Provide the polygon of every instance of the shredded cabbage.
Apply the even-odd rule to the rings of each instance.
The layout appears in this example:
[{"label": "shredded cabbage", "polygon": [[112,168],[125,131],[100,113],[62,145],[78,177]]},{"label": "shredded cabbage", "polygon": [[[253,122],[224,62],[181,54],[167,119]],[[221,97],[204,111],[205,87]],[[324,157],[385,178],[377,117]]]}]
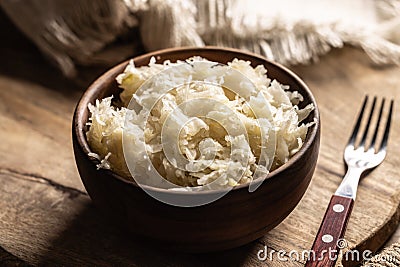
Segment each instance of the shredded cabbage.
[{"label": "shredded cabbage", "polygon": [[[289,87],[268,78],[266,69],[261,65],[254,68],[246,61],[235,59],[226,66],[197,57],[174,63],[166,61],[162,64],[156,64],[154,57],[148,66],[138,67],[131,61],[123,73],[115,79],[123,90],[119,97],[122,102],[122,107],[118,108],[112,103],[113,97],[105,98],[88,107],[91,114],[88,125],[87,139],[92,151],[90,155],[100,160],[99,168],[108,168],[128,179],[139,176],[150,185],[157,185],[152,179],[151,164],[164,179],[180,186],[193,187],[214,184],[214,188],[221,188],[247,183],[268,173],[269,169],[275,169],[288,161],[302,146],[308,130],[313,123],[305,124],[301,122],[307,118],[314,108],[311,103],[301,110],[298,105],[304,98],[296,91],[288,91]],[[127,155],[134,164],[134,168],[129,169],[126,160]],[[124,151],[122,138],[129,143],[129,151]],[[205,64],[193,64],[201,61]],[[237,88],[233,93],[231,87]]]}]

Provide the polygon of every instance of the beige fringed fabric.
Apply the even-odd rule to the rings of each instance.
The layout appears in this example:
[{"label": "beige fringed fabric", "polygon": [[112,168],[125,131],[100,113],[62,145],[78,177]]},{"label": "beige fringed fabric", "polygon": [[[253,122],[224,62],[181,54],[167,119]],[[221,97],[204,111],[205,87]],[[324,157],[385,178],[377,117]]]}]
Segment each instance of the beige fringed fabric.
[{"label": "beige fringed fabric", "polygon": [[400,243],[396,243],[386,248],[380,253],[376,255],[370,260],[364,264],[363,263],[362,267],[396,267],[400,266]]},{"label": "beige fringed fabric", "polygon": [[[400,0],[282,0],[278,1],[270,0],[95,0],[1,0],[0,5],[20,29],[36,43],[38,47],[56,63],[67,76],[75,75],[75,64],[87,65],[101,63],[101,59],[95,56],[122,34],[133,34],[131,30],[136,28],[139,33],[133,39],[132,47],[142,44],[148,51],[167,47],[217,45],[248,50],[265,56],[270,59],[286,64],[303,64],[313,61],[333,48],[339,48],[348,43],[362,48],[377,63],[391,63],[400,64]],[[110,64],[115,63],[124,57],[128,57],[132,50],[117,50],[106,62]]]},{"label": "beige fringed fabric", "polygon": [[45,54],[49,56],[62,71],[68,76],[75,76],[75,64],[91,65],[97,63],[94,54],[104,48],[105,45],[111,43],[120,35],[128,31],[129,28],[137,27],[138,21],[132,12],[136,11],[133,7],[140,7],[140,5],[127,5],[127,1],[111,0],[24,0],[6,0],[0,2],[0,4],[12,20]]}]

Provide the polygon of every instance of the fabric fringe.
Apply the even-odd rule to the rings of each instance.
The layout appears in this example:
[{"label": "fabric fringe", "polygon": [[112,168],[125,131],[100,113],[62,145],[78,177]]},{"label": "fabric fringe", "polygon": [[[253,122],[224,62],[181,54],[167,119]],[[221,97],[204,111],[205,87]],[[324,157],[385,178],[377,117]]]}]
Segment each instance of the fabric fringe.
[{"label": "fabric fringe", "polygon": [[[248,50],[263,55],[269,59],[285,64],[305,64],[317,60],[319,56],[328,52],[333,48],[342,48],[346,43],[363,48],[373,61],[379,64],[400,64],[400,46],[394,42],[400,43],[400,0],[386,0],[374,2],[377,14],[386,19],[384,24],[380,26],[381,32],[376,32],[370,29],[369,25],[350,25],[337,20],[330,22],[320,22],[316,19],[301,18],[301,20],[291,21],[284,17],[257,17],[257,12],[251,15],[252,10],[246,10],[245,1],[241,4],[234,0],[211,0],[205,1],[197,0],[198,16],[198,33],[207,45],[225,46]],[[256,17],[254,27],[246,27],[246,22],[252,16]]]},{"label": "fabric fringe", "polygon": [[21,1],[9,0],[11,1],[0,1],[1,6],[17,26],[61,69],[65,75],[72,77],[76,74],[75,69],[75,63],[89,65],[93,64],[92,59],[94,54],[103,48],[129,29],[138,25],[137,19],[130,11],[127,1],[101,0],[81,0],[77,1],[63,0],[27,0]]},{"label": "fabric fringe", "polygon": [[66,75],[71,77],[75,75],[75,64],[88,65],[105,63],[112,64],[131,55],[132,50],[122,49],[105,58],[95,56],[119,36],[129,33],[135,28],[141,35],[135,37],[131,47],[136,47],[142,44],[147,51],[171,47],[214,45],[242,49],[263,55],[269,59],[285,64],[305,64],[318,60],[319,56],[327,53],[333,48],[341,48],[347,43],[361,48],[378,64],[400,64],[400,0],[307,0],[303,1],[283,0],[278,2],[271,0],[102,0],[95,1],[89,0],[25,0],[24,2],[13,0],[2,0],[0,4],[15,23],[45,54],[49,56]]}]

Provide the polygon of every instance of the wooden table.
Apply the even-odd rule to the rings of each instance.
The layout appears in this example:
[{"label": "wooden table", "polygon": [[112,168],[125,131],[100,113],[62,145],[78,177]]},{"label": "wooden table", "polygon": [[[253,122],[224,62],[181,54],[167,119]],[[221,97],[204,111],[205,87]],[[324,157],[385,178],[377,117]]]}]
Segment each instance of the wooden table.
[{"label": "wooden table", "polygon": [[[400,100],[400,69],[396,67],[378,67],[373,65],[364,53],[354,48],[335,50],[321,58],[320,62],[309,66],[298,66],[293,68],[309,85],[320,105],[322,128],[321,152],[315,177],[308,192],[294,212],[279,226],[264,238],[243,247],[220,253],[193,255],[167,252],[155,244],[149,248],[126,236],[102,216],[93,205],[82,184],[74,162],[71,140],[71,122],[74,108],[80,96],[90,81],[98,75],[100,69],[82,72],[87,76],[80,76],[78,83],[66,79],[46,62],[37,50],[3,18],[0,22],[2,41],[0,72],[0,248],[0,265],[20,266],[29,265],[86,265],[171,266],[194,265],[287,266],[285,262],[273,261],[259,261],[256,253],[266,245],[295,243],[304,249],[308,249],[316,232],[329,198],[344,172],[342,158],[342,151],[358,109],[365,94],[392,96]],[[356,244],[375,238],[372,245],[376,247],[400,240],[400,229],[389,242],[385,240],[395,229],[399,221],[398,209],[400,186],[399,171],[395,168],[400,165],[399,146],[400,135],[399,120],[396,112],[391,137],[387,162],[363,182],[353,216],[349,226],[358,230],[357,221],[366,220],[365,229],[375,228],[375,235],[364,236],[349,229],[349,242]],[[373,225],[373,217],[381,209],[374,209],[374,198],[387,205],[386,222]],[[372,203],[364,202],[372,187],[378,197],[369,199]],[[324,196],[317,204],[314,195]],[[303,207],[308,207],[311,212],[302,214]],[[302,266],[300,262],[293,262],[292,266]],[[305,219],[299,221],[296,216]]]}]

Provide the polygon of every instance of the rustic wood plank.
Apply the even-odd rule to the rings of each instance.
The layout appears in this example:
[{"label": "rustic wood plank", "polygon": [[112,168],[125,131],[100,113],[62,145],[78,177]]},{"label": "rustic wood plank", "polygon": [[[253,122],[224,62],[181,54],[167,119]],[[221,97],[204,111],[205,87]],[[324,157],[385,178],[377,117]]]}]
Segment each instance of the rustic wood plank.
[{"label": "rustic wood plank", "polygon": [[[318,173],[322,168],[333,174],[321,181],[320,187],[334,192],[344,173],[344,166],[341,156],[362,101],[365,94],[398,99],[400,93],[398,89],[400,82],[399,67],[379,67],[372,65],[368,58],[359,51],[351,47],[344,50],[334,52],[323,58],[322,64],[305,67],[298,67],[294,70],[303,77],[313,90],[320,108],[322,125],[321,151],[318,169],[314,178],[314,182],[318,181]],[[356,248],[361,251],[368,249],[375,250],[382,245],[395,229],[399,221],[399,172],[398,168],[399,160],[398,153],[400,146],[399,141],[399,130],[393,127],[390,138],[390,143],[387,158],[381,165],[362,180],[359,189],[358,195],[345,237],[352,248]],[[395,109],[394,125],[398,125],[399,118]],[[321,219],[324,211],[319,210]],[[314,226],[315,232],[319,226]]]},{"label": "rustic wood plank", "polygon": [[[156,244],[152,246],[144,245],[131,238],[127,238],[124,233],[116,229],[111,223],[106,221],[91,204],[90,200],[86,194],[63,186],[51,184],[39,178],[24,174],[19,174],[1,170],[0,177],[3,184],[0,193],[5,202],[2,206],[1,223],[2,234],[1,244],[15,255],[35,265],[66,265],[70,266],[93,265],[99,266],[116,265],[139,266],[179,266],[186,265],[201,266],[218,265],[224,263],[234,266],[244,265],[250,267],[255,260],[247,258],[258,247],[254,244],[220,254],[216,253],[205,255],[178,254],[165,251]],[[16,194],[20,195],[19,199],[15,199]],[[5,238],[4,232],[9,233]]]},{"label": "rustic wood plank", "polygon": [[[28,264],[39,265],[81,265],[174,266],[191,265],[198,266],[221,265],[244,266],[303,266],[304,260],[286,262],[279,259],[276,252],[271,259],[259,260],[256,254],[266,246],[269,252],[283,250],[287,252],[294,250],[300,252],[311,247],[331,195],[339,184],[344,173],[342,154],[362,100],[366,93],[400,99],[400,73],[398,67],[375,67],[364,54],[353,48],[332,51],[317,64],[309,66],[298,66],[293,68],[308,84],[315,95],[321,112],[322,134],[320,157],[314,178],[304,198],[286,220],[263,238],[244,247],[220,253],[196,255],[167,252],[155,245],[150,247],[127,237],[105,220],[92,205],[81,182],[74,163],[70,134],[73,108],[85,86],[78,86],[64,79],[54,68],[48,66],[35,48],[26,43],[15,47],[9,47],[1,54],[7,59],[0,69],[0,246]],[[397,227],[399,220],[400,186],[399,171],[400,158],[397,154],[400,149],[399,118],[396,105],[393,129],[390,138],[386,161],[362,180],[345,237],[351,248],[377,250]],[[11,257],[8,253],[0,251],[0,259]],[[96,76],[88,73],[89,80]],[[286,254],[285,259],[290,260]]]},{"label": "rustic wood plank", "polygon": [[0,246],[0,264],[1,266],[16,267],[24,267],[33,266],[27,263],[15,256],[11,254],[2,248]]}]

